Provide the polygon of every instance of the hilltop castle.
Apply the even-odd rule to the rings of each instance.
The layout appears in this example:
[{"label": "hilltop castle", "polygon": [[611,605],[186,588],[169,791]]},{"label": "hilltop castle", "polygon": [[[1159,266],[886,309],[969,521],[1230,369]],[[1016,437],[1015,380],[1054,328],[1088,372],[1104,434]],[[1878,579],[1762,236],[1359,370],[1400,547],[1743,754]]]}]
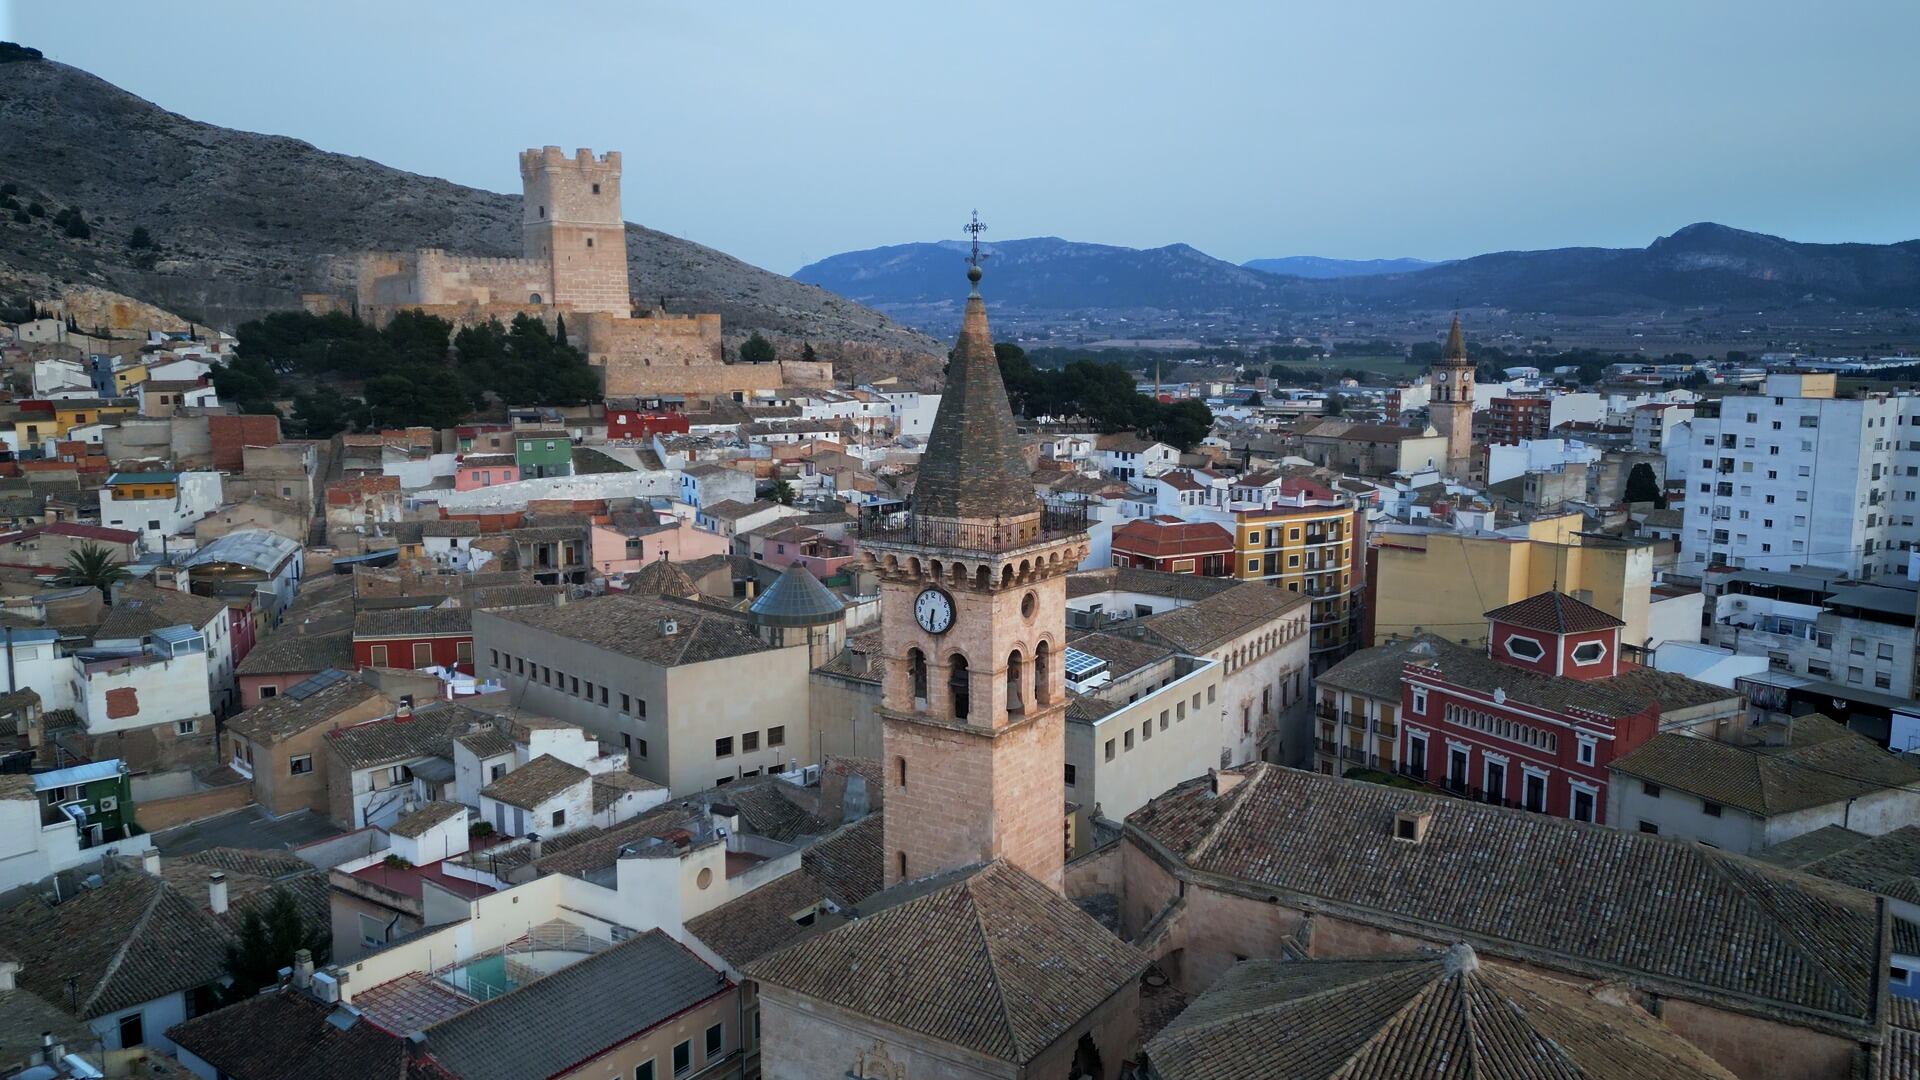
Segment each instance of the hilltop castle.
[{"label": "hilltop castle", "polygon": [[[440,249],[361,253],[352,259],[353,307],[364,317],[381,324],[402,310],[421,310],[462,325],[526,313],[550,322],[564,315],[569,336],[601,370],[608,397],[644,397],[681,394],[724,395],[799,386],[831,386],[831,363],[789,362],[758,365],[726,363],[718,314],[672,315],[655,309],[635,318],[629,287],[625,225],[621,211],[621,154],[613,150],[597,156],[584,147],[568,158],[555,145],[520,153],[524,197],[522,222],[523,254],[518,258],[492,258],[450,254]],[[311,306],[340,306],[340,298],[317,298]]]}]

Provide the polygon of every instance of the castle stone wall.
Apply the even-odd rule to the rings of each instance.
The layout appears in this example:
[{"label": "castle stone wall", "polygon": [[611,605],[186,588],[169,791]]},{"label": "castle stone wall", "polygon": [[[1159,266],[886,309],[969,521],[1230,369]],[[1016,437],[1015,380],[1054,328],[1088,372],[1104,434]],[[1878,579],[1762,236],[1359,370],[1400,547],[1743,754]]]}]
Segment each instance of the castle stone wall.
[{"label": "castle stone wall", "polygon": [[547,303],[573,306],[576,310],[623,316],[631,315],[625,227],[620,196],[621,154],[611,151],[597,158],[583,147],[570,159],[555,146],[521,152],[520,161],[524,192],[523,235],[525,259],[550,269]]}]

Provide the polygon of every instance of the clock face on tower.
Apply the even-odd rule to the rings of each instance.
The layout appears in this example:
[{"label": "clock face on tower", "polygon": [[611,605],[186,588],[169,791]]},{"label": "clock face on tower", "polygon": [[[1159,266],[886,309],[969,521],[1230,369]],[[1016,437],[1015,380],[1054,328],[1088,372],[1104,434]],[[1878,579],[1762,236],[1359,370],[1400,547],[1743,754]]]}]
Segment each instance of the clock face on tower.
[{"label": "clock face on tower", "polygon": [[951,627],[954,617],[954,608],[952,599],[944,590],[929,587],[919,593],[914,602],[914,614],[920,627],[931,634],[942,634]]}]

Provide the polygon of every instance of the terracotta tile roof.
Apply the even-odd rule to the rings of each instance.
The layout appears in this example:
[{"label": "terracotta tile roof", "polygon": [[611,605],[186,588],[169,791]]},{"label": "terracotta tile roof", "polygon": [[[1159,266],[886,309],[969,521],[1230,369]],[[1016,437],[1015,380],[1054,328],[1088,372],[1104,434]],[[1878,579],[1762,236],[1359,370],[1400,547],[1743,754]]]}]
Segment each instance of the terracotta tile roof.
[{"label": "terracotta tile roof", "polygon": [[[563,638],[580,641],[667,668],[751,654],[769,649],[749,625],[737,618],[653,597],[610,595],[570,603],[562,607],[532,607],[485,613],[482,618],[497,618],[536,628]],[[677,625],[675,634],[661,633],[662,620],[671,620]]]},{"label": "terracotta tile roof", "polygon": [[225,618],[227,605],[220,600],[156,587],[143,582],[129,582],[122,585],[118,598],[95,632],[95,638],[112,639],[139,638],[161,627],[184,625],[200,630],[213,620]]},{"label": "terracotta tile roof", "polygon": [[426,1030],[425,1049],[446,1071],[463,1080],[506,1080],[567,1075],[587,1062],[703,1002],[733,990],[734,984],[657,928],[505,993]]},{"label": "terracotta tile roof", "polygon": [[1486,612],[1487,618],[1549,633],[1560,634],[1610,629],[1625,626],[1624,622],[1608,613],[1560,592],[1547,591]]},{"label": "terracotta tile roof", "polygon": [[228,932],[219,920],[156,877],[137,870],[115,869],[107,873],[101,886],[71,895],[56,907],[35,894],[0,913],[0,955],[10,955],[22,963],[17,985],[49,1002],[74,1002],[73,1011],[89,1020],[169,995],[205,986],[225,976]]},{"label": "terracotta tile roof", "polygon": [[1185,554],[1231,552],[1234,548],[1234,537],[1228,530],[1214,522],[1172,523],[1134,519],[1114,531],[1112,538],[1114,550],[1145,555],[1154,558],[1167,558]]},{"label": "terracotta tile roof", "polygon": [[267,635],[252,648],[236,668],[238,675],[268,675],[313,673],[331,667],[345,670],[353,667],[351,624],[346,618],[329,620],[324,624],[303,628],[288,624]]},{"label": "terracotta tile roof", "polygon": [[503,730],[490,726],[457,737],[455,741],[466,748],[481,760],[513,753],[515,744]]},{"label": "terracotta tile roof", "polygon": [[390,1031],[409,1032],[424,1030],[433,1024],[460,1014],[478,1003],[474,999],[427,973],[411,972],[395,979],[357,991],[351,1004],[373,1022]]},{"label": "terracotta tile roof", "polygon": [[979,868],[899,886],[878,894],[852,910],[852,921],[751,963],[745,973],[764,985],[799,994],[1003,1061],[1026,1064],[1144,970],[1148,960],[1063,897],[1000,861]]},{"label": "terracotta tile roof", "polygon": [[267,699],[227,720],[225,726],[231,732],[258,744],[272,744],[326,723],[347,710],[382,695],[378,689],[354,677],[347,677],[302,699],[284,693]]},{"label": "terracotta tile roof", "polygon": [[1699,1076],[1732,1080],[1732,1074],[1633,1004],[1609,1004],[1585,989],[1512,968],[1481,962],[1466,945],[1444,954],[1343,960],[1251,960],[1238,964],[1153,1038],[1146,1049],[1160,1080],[1232,1080],[1255,1076],[1277,1080],[1321,1080],[1334,1077],[1439,1075],[1455,1069],[1470,1077],[1581,1077],[1593,1080],[1682,1080]]},{"label": "terracotta tile roof", "polygon": [[433,607],[361,612],[355,618],[353,635],[356,640],[365,638],[470,635],[472,631],[472,609],[461,607]]},{"label": "terracotta tile roof", "polygon": [[1920,1001],[1890,996],[1887,1000],[1889,1020],[1885,1041],[1878,1055],[1877,1080],[1899,1080],[1920,1075]]},{"label": "terracotta tile roof", "polygon": [[1406,664],[1416,658],[1414,647],[1420,639],[1410,639],[1356,651],[1316,677],[1315,686],[1362,694],[1368,697],[1398,703],[1402,695],[1402,674]]},{"label": "terracotta tile roof", "polygon": [[881,889],[883,882],[883,811],[875,811],[860,820],[843,826],[802,850],[802,869],[820,883],[829,897],[842,907],[860,903]]},{"label": "terracotta tile roof", "polygon": [[546,753],[520,766],[480,790],[480,795],[523,809],[533,810],[546,801],[589,779],[589,774],[584,770]]},{"label": "terracotta tile roof", "polygon": [[1242,582],[1185,607],[1159,613],[1136,621],[1135,625],[1150,638],[1195,655],[1203,655],[1227,641],[1275,621],[1309,602],[1309,594],[1286,591],[1261,582]]},{"label": "terracotta tile roof", "polygon": [[[1523,960],[1591,977],[1628,977],[1663,994],[1748,1012],[1756,1006],[1871,1025],[1875,992],[1884,974],[1875,906],[1868,895],[1687,842],[1261,764],[1230,771],[1240,782],[1216,796],[1205,778],[1178,785],[1127,818],[1127,831],[1195,871],[1225,876],[1293,904],[1417,936],[1465,939],[1485,954]],[[1392,839],[1395,814],[1412,810],[1432,811],[1426,837],[1419,845]]]},{"label": "terracotta tile roof", "polygon": [[690,597],[698,595],[699,589],[691,576],[679,565],[668,559],[656,559],[626,577],[626,588],[632,593],[639,595]]},{"label": "terracotta tile roof", "polygon": [[1501,689],[1509,700],[1559,711],[1575,709],[1606,717],[1630,716],[1654,705],[1666,712],[1723,701],[1734,702],[1741,696],[1737,691],[1645,667],[1626,667],[1611,679],[1581,680],[1542,675],[1491,659],[1484,651],[1427,636],[1418,639],[1433,650],[1431,657],[1415,654],[1411,662],[1429,668],[1446,682],[1488,694]]},{"label": "terracotta tile roof", "polygon": [[1825,806],[1894,787],[1920,785],[1920,770],[1822,715],[1813,714],[1792,718],[1790,746],[1741,745],[1675,733],[1663,733],[1615,761],[1610,768],[1629,776],[1691,794],[1765,818]]},{"label": "terracotta tile roof", "polygon": [[413,758],[430,756],[451,757],[452,739],[490,721],[483,715],[445,703],[435,703],[415,709],[410,717],[390,717],[332,731],[327,734],[327,746],[338,756],[345,767],[355,770],[406,761]]},{"label": "terracotta tile roof", "polygon": [[1115,681],[1133,672],[1174,656],[1174,650],[1163,644],[1124,637],[1108,633],[1087,633],[1069,640],[1068,646],[1074,650],[1104,659]]},{"label": "terracotta tile roof", "polygon": [[[1764,860],[1798,869],[1802,872],[1881,894],[1906,903],[1920,905],[1920,826],[1908,825],[1874,838],[1832,825],[1769,849],[1758,857]],[[1820,847],[1807,859],[1789,861],[1783,858],[1787,849],[1802,844]],[[1828,834],[1816,840],[1817,834]]]},{"label": "terracotta tile roof", "polygon": [[175,1025],[166,1036],[231,1080],[347,1080],[358,1077],[403,1079],[408,1076],[409,1052],[405,1039],[362,1017],[343,1011],[344,1028],[329,1021],[338,1008],[291,989],[276,989]]},{"label": "terracotta tile roof", "polygon": [[626,849],[672,851],[677,849],[671,844],[663,845],[650,844],[651,840],[680,832],[696,836],[707,817],[701,810],[676,803],[667,804],[640,816],[610,827],[595,826],[570,832],[545,842],[542,856],[535,864],[540,872],[585,876],[612,866]]},{"label": "terracotta tile roof", "polygon": [[803,836],[816,836],[829,831],[827,824],[795,803],[785,795],[786,782],[774,779],[763,779],[757,782],[736,783],[711,792],[715,801],[733,805],[739,810],[743,823],[754,833],[782,843],[791,843]]},{"label": "terracotta tile roof", "polygon": [[617,803],[624,796],[631,793],[664,790],[660,784],[621,769],[592,775],[592,810],[597,813]]},{"label": "terracotta tile roof", "polygon": [[432,828],[451,818],[467,814],[468,809],[465,805],[443,800],[434,800],[426,803],[415,810],[398,818],[388,829],[389,834],[406,838],[417,838]]},{"label": "terracotta tile roof", "polygon": [[[686,922],[686,929],[737,970],[777,949],[793,943],[835,918],[822,912],[822,903],[829,898],[826,889],[817,878],[803,870],[789,873]],[[805,927],[794,920],[811,916]]]},{"label": "terracotta tile roof", "polygon": [[1073,573],[1068,577],[1067,590],[1069,599],[1116,591],[1133,592],[1184,600],[1200,600],[1234,587],[1239,583],[1232,579],[1203,577],[1198,575],[1166,573],[1134,568],[1103,568]]},{"label": "terracotta tile roof", "polygon": [[[237,933],[247,912],[257,907],[264,909],[276,889],[288,892],[305,917],[318,925],[326,925],[330,919],[328,891],[324,871],[286,851],[218,847],[178,857],[162,858],[161,878],[190,904],[201,907],[206,905],[209,872],[217,869],[226,875],[230,910],[219,918],[230,932]],[[129,858],[121,864],[132,870],[137,865]]]}]

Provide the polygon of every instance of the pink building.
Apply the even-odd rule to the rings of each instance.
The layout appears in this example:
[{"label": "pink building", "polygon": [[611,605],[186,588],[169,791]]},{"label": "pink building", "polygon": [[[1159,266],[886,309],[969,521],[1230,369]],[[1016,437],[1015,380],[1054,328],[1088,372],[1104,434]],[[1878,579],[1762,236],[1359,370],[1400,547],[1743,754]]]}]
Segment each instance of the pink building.
[{"label": "pink building", "polygon": [[614,514],[607,523],[595,523],[590,530],[590,556],[594,570],[607,575],[630,573],[663,556],[677,562],[686,562],[712,555],[728,553],[729,541],[718,533],[697,529],[687,522],[671,518],[659,523],[645,523],[638,514]]},{"label": "pink building", "polygon": [[750,549],[754,558],[770,566],[782,568],[793,563],[801,564],[815,577],[823,580],[834,576],[854,557],[850,546],[807,526],[791,526],[754,539]]},{"label": "pink building", "polygon": [[520,472],[512,453],[502,454],[470,454],[461,458],[457,465],[454,479],[456,491],[470,491],[494,485],[515,482],[520,479]]}]

